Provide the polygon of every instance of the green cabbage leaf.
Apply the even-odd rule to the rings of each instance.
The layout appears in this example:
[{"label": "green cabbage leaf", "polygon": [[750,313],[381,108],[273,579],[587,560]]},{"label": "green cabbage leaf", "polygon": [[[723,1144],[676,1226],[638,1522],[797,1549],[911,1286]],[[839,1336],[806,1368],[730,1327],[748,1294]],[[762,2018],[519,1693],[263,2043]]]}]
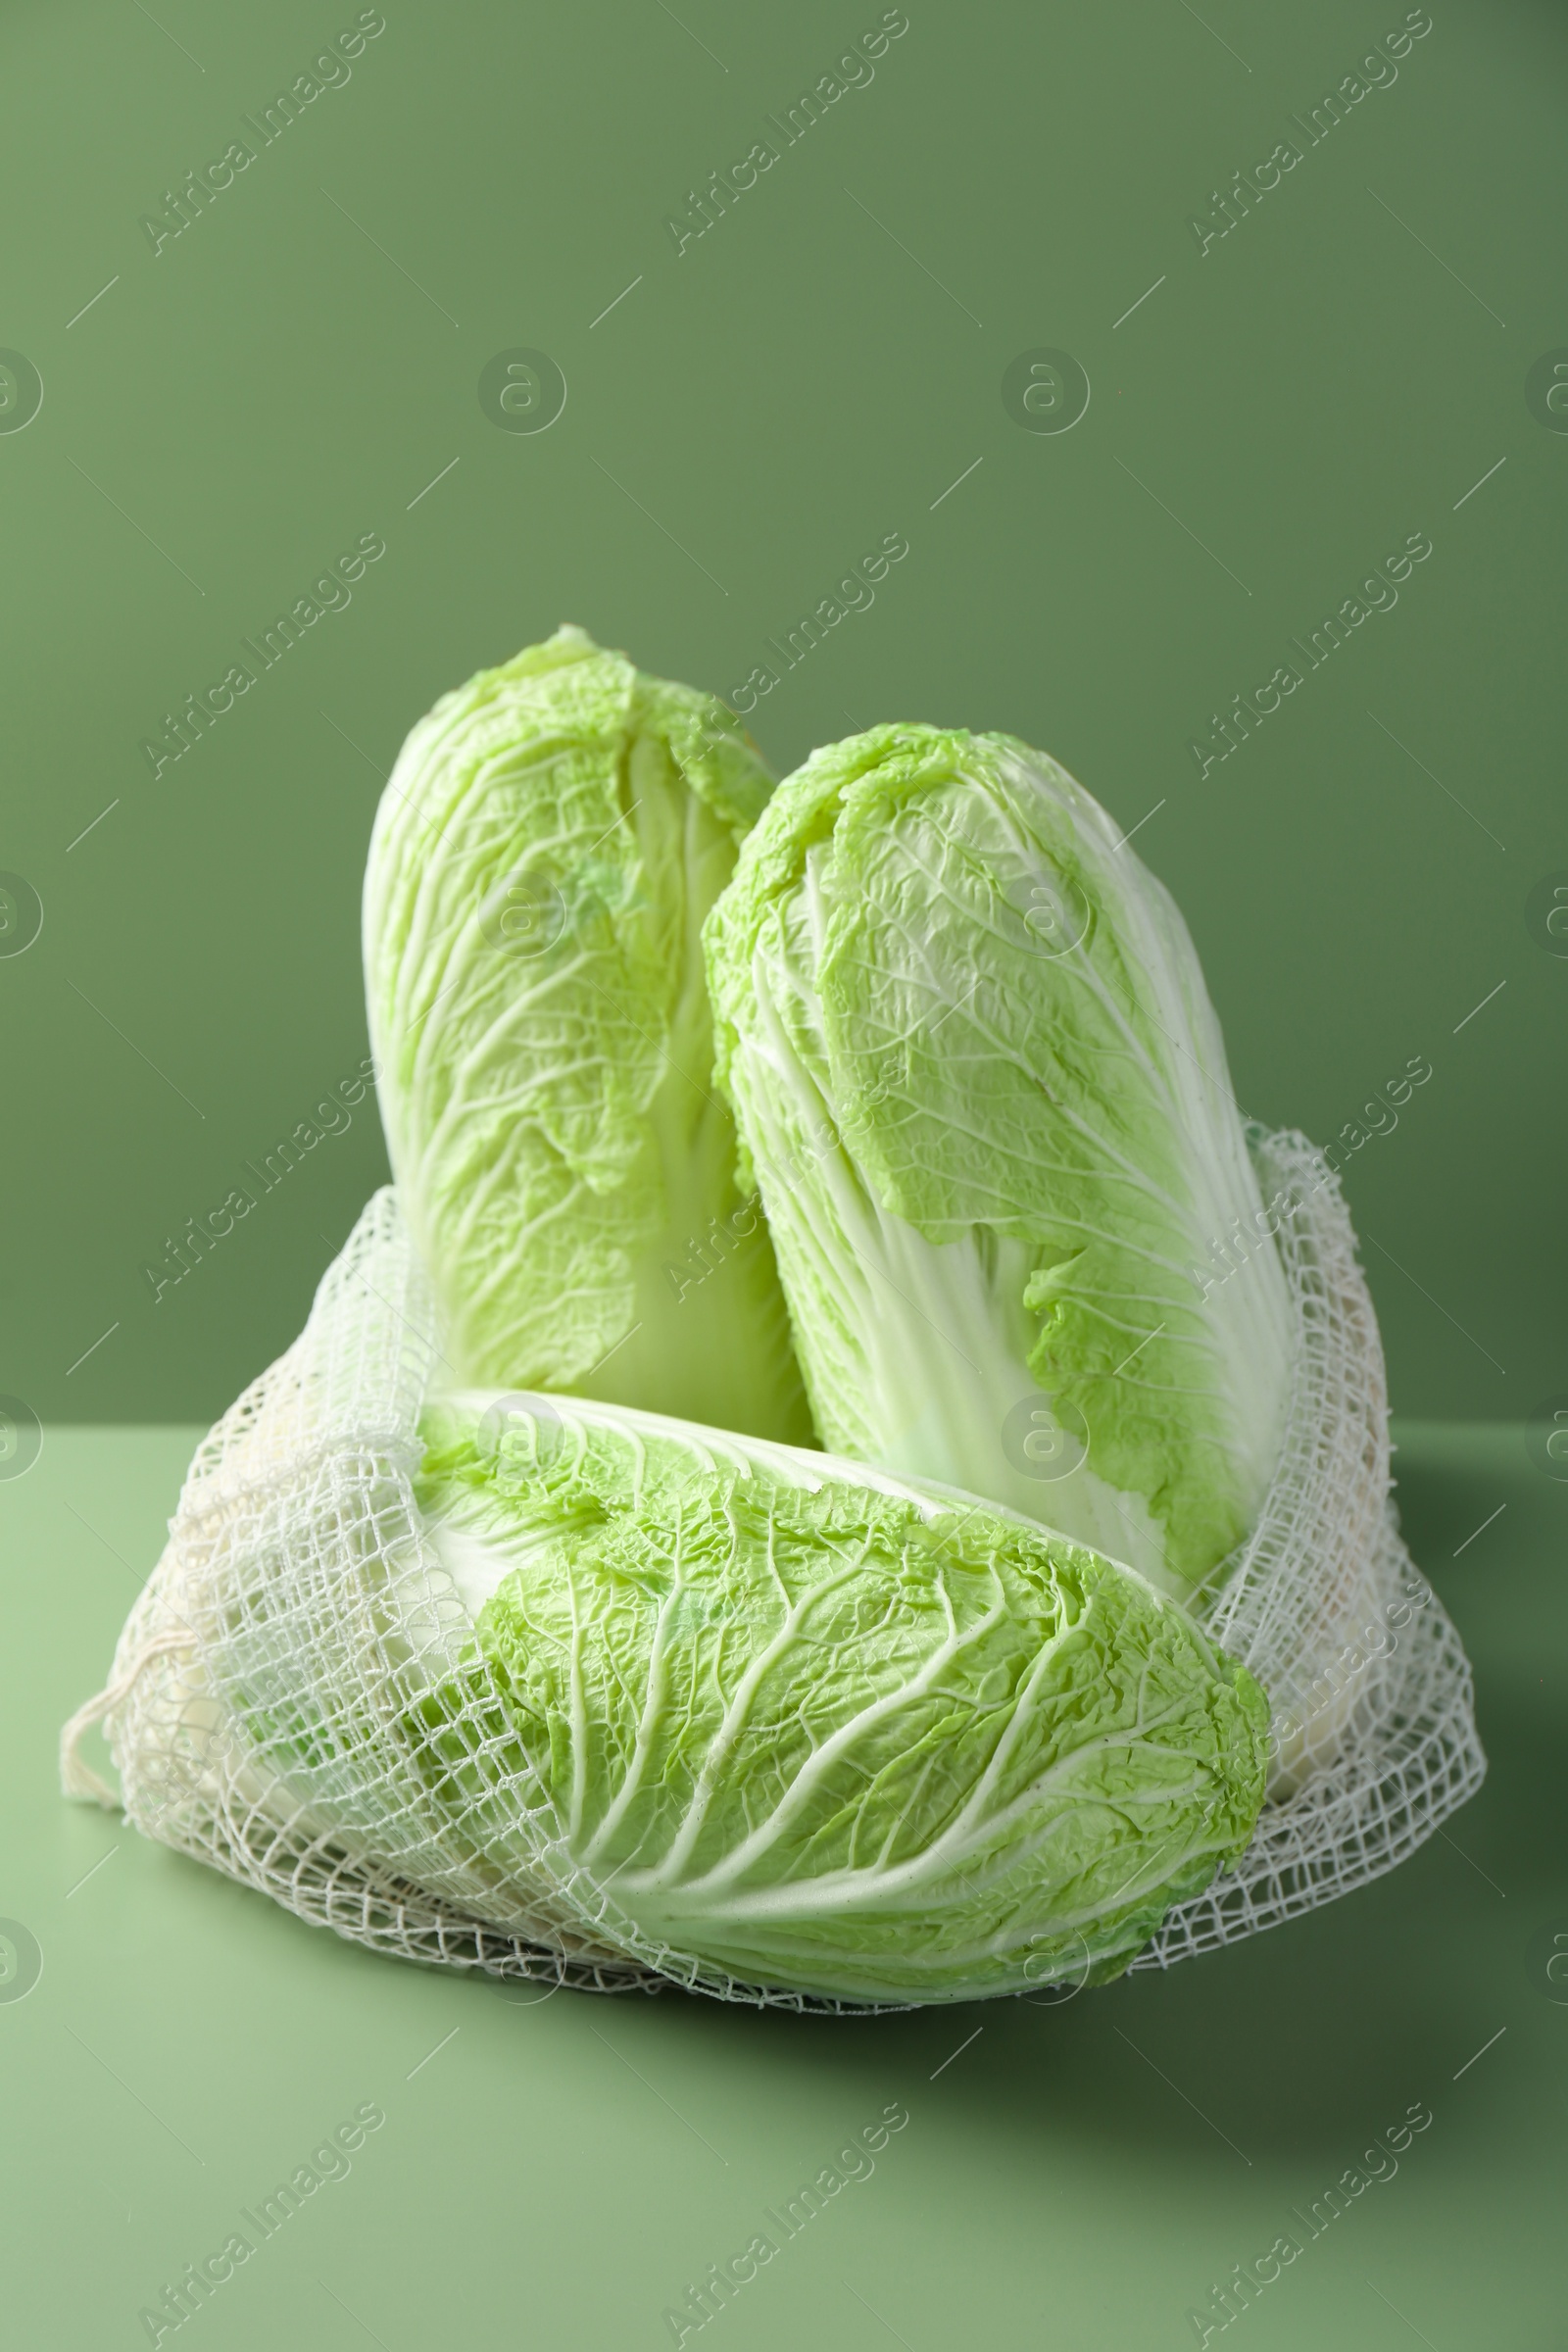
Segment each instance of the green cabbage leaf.
[{"label": "green cabbage leaf", "polygon": [[764,1221],[737,1186],[732,1117],[716,1092],[700,929],[772,786],[768,770],[735,719],[708,697],[650,677],[569,626],[445,697],[410,734],[379,806],[363,897],[365,973],[382,1113],[401,1203],[439,1297],[443,1356],[456,1379],[568,1390],[807,1443],[810,1433]]},{"label": "green cabbage leaf", "polygon": [[550,1870],[601,1890],[638,1949],[685,1954],[741,1982],[856,2001],[948,2001],[1118,1975],[1173,1903],[1200,1890],[1246,1844],[1263,1795],[1267,1704],[1253,1680],[1140,1576],[1024,1519],[823,1455],[570,1399],[466,1393],[427,1405],[417,1497],[428,1546],[473,1619],[472,1652],[410,1707],[406,1733],[431,1795],[480,1849],[543,1792],[561,1834]]},{"label": "green cabbage leaf", "polygon": [[[1291,1304],[1237,1105],[1195,949],[1175,904],[1089,795],[1054,761],[1008,736],[886,726],[818,752],[773,796],[707,927],[720,1073],[765,1207],[819,1437],[833,1451],[969,1491],[1050,1523],[1182,1592],[1202,1584],[1250,1529],[1278,1459],[1294,1361]],[[1239,1233],[1251,1245],[1227,1280],[1223,1246]]]}]

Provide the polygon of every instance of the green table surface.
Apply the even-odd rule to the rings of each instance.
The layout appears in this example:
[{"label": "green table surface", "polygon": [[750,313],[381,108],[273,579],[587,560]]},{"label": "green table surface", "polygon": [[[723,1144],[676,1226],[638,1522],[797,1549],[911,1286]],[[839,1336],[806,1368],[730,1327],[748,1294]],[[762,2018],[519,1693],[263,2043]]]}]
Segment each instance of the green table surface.
[{"label": "green table surface", "polygon": [[[1563,1851],[1567,1489],[1540,1474],[1515,1427],[1404,1424],[1396,1465],[1406,1536],[1465,1636],[1492,1770],[1481,1795],[1398,1873],[1293,1926],[1163,1976],[1142,1975],[1055,2007],[1013,2001],[858,2020],[759,2013],[684,1996],[548,1994],[377,1959],[56,1793],[57,1726],[101,1680],[127,1605],[156,1556],[195,1432],[52,1429],[31,1472],[0,1487],[1,1912],[37,1938],[43,1970],[25,1998],[0,1997],[7,2345],[111,2348],[152,2339],[141,2313],[238,2230],[256,2247],[182,2327],[209,2346],[648,2345],[676,2340],[665,2313],[761,2233],[778,2247],[701,2331],[729,2347],[1174,2347],[1199,2340],[1188,2312],[1290,2231],[1302,2249],[1231,2327],[1253,2351],[1317,2345],[1542,2348],[1562,2344],[1568,2006],[1553,2001],[1544,1962],[1568,1916]],[[363,2108],[385,2119],[268,2237],[247,2218]],[[1301,2220],[1350,2167],[1383,2173],[1311,2237]],[[842,2182],[789,2237],[774,2218],[828,2167]],[[1396,2156],[1363,2156],[1412,2109],[1431,2120]],[[900,2126],[874,2153],[845,2153],[889,2112]]]}]

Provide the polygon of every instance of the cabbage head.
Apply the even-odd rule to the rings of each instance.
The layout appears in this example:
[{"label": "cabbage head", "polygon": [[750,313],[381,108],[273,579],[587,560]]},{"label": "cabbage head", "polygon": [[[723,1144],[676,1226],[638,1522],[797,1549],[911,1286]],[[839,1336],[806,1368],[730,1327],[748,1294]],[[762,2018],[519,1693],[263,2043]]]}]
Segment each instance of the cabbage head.
[{"label": "cabbage head", "polygon": [[367,999],[384,1121],[401,1204],[438,1296],[444,1359],[456,1380],[568,1390],[807,1443],[811,1435],[763,1218],[737,1187],[732,1117],[716,1092],[700,929],[771,788],[771,777],[739,723],[709,697],[648,676],[570,626],[447,696],[410,733],[377,811],[364,890]]},{"label": "cabbage head", "polygon": [[[1279,1456],[1293,1364],[1291,1304],[1244,1131],[1195,949],[1177,907],[1091,797],[1052,760],[1007,737],[897,724],[817,752],[774,794],[707,927],[720,1074],[764,1201],[818,1433],[832,1450],[1003,1501],[1191,1593],[1251,1526]],[[1251,1247],[1228,1280],[1221,1248],[1240,1230]]]},{"label": "cabbage head", "polygon": [[564,1398],[466,1393],[431,1401],[420,1424],[427,1448],[416,1489],[426,1539],[475,1627],[470,1653],[410,1705],[404,1733],[432,1800],[504,1868],[514,1825],[541,1791],[560,1832],[551,1873],[602,1892],[640,1951],[689,1955],[742,1983],[856,2001],[948,2001],[1117,1976],[1174,1903],[1200,1890],[1247,1842],[1263,1795],[1267,1704],[1250,1675],[1212,1646],[1187,1613],[1133,1572],[1023,1519],[815,1453]]}]

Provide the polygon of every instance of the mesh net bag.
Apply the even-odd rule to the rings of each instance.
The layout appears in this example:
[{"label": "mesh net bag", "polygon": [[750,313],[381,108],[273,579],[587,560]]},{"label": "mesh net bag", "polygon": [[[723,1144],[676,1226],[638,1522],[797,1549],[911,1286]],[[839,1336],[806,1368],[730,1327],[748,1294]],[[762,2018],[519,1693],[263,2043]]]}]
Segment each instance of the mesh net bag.
[{"label": "mesh net bag", "polygon": [[1200,1897],[1173,1908],[1134,1968],[1162,1967],[1277,1925],[1394,1869],[1477,1790],[1486,1768],[1475,1725],[1471,1672],[1456,1631],[1400,1540],[1391,1494],[1387,1398],[1381,1342],[1341,1189],[1301,1135],[1254,1135],[1260,1182],[1299,1205],[1277,1235],[1296,1318],[1293,1390],[1280,1461],[1254,1531],[1219,1572],[1202,1621],[1212,1638],[1249,1667],[1269,1694],[1279,1745],[1269,1792],[1248,1851]]},{"label": "mesh net bag", "polygon": [[[67,1793],[117,1801],[78,1753],[87,1727],[105,1725],[128,1819],[146,1834],[264,1891],[307,1921],[399,1957],[607,1991],[674,1984],[729,2000],[836,2011],[884,2007],[747,1984],[646,1936],[571,1859],[541,1787],[495,1764],[501,1739],[478,1720],[469,1733],[484,1769],[458,1804],[416,1762],[408,1723],[421,1691],[456,1668],[472,1626],[423,1534],[412,1483],[420,1461],[419,1413],[440,1362],[434,1305],[389,1187],[374,1197],[320,1287],[301,1339],[234,1403],[196,1453],[163,1555],[123,1630],[108,1686],[65,1727],[61,1756]],[[1173,1908],[1134,1967],[1162,1967],[1283,1922],[1391,1870],[1474,1791],[1486,1768],[1474,1727],[1469,1668],[1453,1628],[1400,1542],[1391,1504],[1385,1380],[1376,1325],[1339,1188],[1300,1136],[1254,1136],[1260,1177],[1298,1205],[1278,1234],[1297,1323],[1292,1407],[1280,1464],[1254,1532],[1218,1572],[1200,1613],[1210,1636],[1249,1666],[1271,1697],[1277,1749],[1269,1793],[1248,1850],[1201,1894]]]}]

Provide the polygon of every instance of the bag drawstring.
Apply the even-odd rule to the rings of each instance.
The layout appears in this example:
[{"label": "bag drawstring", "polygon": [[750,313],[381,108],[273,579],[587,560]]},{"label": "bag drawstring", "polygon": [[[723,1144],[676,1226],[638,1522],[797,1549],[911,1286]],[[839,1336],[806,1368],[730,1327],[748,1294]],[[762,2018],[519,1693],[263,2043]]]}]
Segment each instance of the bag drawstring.
[{"label": "bag drawstring", "polygon": [[123,1802],[78,1752],[85,1732],[109,1718],[128,1696],[146,1664],[154,1657],[189,1646],[187,1631],[169,1629],[144,1641],[128,1663],[105,1689],[78,1708],[62,1730],[60,1744],[60,1768],[63,1792],[69,1797],[96,1803],[110,1811],[122,1811]]}]

